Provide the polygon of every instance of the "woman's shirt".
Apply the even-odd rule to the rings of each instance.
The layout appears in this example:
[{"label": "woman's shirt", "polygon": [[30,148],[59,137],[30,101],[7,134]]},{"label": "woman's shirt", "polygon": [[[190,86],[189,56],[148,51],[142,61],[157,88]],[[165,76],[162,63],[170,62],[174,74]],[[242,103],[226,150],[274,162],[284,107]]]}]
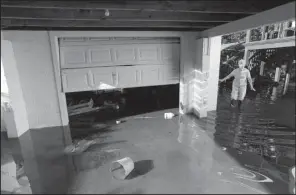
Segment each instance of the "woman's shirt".
[{"label": "woman's shirt", "polygon": [[236,86],[246,86],[247,84],[247,79],[252,77],[251,76],[249,70],[245,68],[242,70],[241,70],[238,68],[236,69],[231,72],[231,76],[234,76],[234,79],[233,84]]}]

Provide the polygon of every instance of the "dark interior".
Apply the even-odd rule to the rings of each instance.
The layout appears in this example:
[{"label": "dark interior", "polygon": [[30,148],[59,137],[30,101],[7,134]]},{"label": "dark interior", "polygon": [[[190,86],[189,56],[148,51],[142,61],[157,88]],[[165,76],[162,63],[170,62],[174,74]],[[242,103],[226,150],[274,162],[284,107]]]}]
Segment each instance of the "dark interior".
[{"label": "dark interior", "polygon": [[105,101],[111,103],[119,106],[115,108],[108,108],[101,110],[73,116],[70,117],[70,122],[76,120],[74,119],[87,115],[91,115],[96,117],[95,121],[100,121],[115,120],[115,119],[129,116],[142,114],[150,112],[162,110],[172,108],[177,108],[179,103],[179,84],[173,84],[175,85],[155,86],[133,88],[129,88],[121,90],[103,91],[96,92],[92,91],[84,92],[75,92],[66,94],[68,104],[71,100],[75,104],[79,103],[82,100],[88,101],[93,98],[94,103],[94,107],[99,107],[103,106]]}]

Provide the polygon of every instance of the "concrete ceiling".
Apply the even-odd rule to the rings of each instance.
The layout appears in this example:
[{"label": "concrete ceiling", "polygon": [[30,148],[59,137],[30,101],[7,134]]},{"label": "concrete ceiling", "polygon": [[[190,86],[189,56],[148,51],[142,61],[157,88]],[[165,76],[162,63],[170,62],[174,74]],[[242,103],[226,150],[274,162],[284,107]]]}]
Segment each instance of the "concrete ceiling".
[{"label": "concrete ceiling", "polygon": [[[161,30],[172,31],[176,30],[181,31],[201,31],[255,14],[293,1],[294,0],[190,0],[170,0],[172,1],[164,0],[128,0],[103,0],[57,1],[48,1],[44,0],[34,1],[1,0],[1,29],[4,30]],[[108,10],[109,16],[105,11]]]}]

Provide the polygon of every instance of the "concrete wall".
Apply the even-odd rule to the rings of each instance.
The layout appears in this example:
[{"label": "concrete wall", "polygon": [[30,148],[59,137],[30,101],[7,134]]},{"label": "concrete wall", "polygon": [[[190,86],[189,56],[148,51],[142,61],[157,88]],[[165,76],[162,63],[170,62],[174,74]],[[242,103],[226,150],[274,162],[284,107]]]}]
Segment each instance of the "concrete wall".
[{"label": "concrete wall", "polygon": [[2,60],[1,58],[1,94],[3,93],[8,94],[9,90],[8,92],[8,88],[6,78],[4,71]]},{"label": "concrete wall", "polygon": [[[9,124],[11,124],[10,128],[8,128],[8,121],[6,125],[9,137],[17,137],[21,135],[30,128],[27,119],[27,112],[24,99],[23,92],[19,75],[19,72],[14,55],[13,48],[11,42],[6,40],[1,40],[1,56],[3,63],[4,70],[6,75],[7,83],[9,89],[10,95],[9,97],[12,109],[14,113],[13,117],[15,123],[12,122],[11,115],[7,117]],[[16,126],[13,128],[13,123]],[[4,115],[4,122],[6,115]]]},{"label": "concrete wall", "polygon": [[5,112],[4,104],[5,102],[9,102],[8,88],[6,78],[4,71],[3,65],[2,62],[2,58],[1,60],[1,132],[5,132],[7,131],[5,122],[4,118]]},{"label": "concrete wall", "polygon": [[[48,32],[44,31],[4,31],[2,35],[4,40],[7,40],[11,44],[13,53],[2,57],[7,59],[3,61],[5,72],[10,63],[10,60],[14,60],[18,74],[20,86],[22,90],[23,99],[27,115],[29,128],[40,128],[44,127],[57,126],[61,125],[61,120],[55,80],[49,37]],[[14,75],[7,75],[8,81],[10,77],[14,77]],[[19,92],[11,92],[11,94],[16,94]],[[9,81],[8,82],[8,88],[10,88]],[[2,51],[6,49],[5,46]]]},{"label": "concrete wall", "polygon": [[6,125],[4,119],[4,109],[2,105],[1,108],[1,132],[7,132]]}]

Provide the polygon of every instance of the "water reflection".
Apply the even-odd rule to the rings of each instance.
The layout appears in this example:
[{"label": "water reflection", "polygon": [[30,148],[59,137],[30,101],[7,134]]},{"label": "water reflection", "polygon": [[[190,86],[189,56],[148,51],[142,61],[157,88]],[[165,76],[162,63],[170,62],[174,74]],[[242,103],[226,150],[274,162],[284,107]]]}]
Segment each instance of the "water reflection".
[{"label": "water reflection", "polygon": [[[194,120],[197,120],[190,117],[184,117],[182,114],[180,117],[178,142],[190,147],[198,156],[199,160],[200,164],[199,162],[200,168],[201,166],[203,170],[210,170],[212,166],[212,155],[215,145],[214,141],[210,137],[207,133],[207,132],[202,129],[199,124]],[[206,147],[207,152],[203,152]]]},{"label": "water reflection", "polygon": [[[194,156],[199,160],[195,161],[195,169],[203,170],[204,178],[204,185],[215,182],[221,184],[228,185],[232,190],[221,190],[226,193],[232,193],[234,188],[239,188],[238,193],[289,193],[290,184],[289,169],[295,165],[295,132],[293,132],[287,127],[281,126],[277,126],[274,119],[268,119],[260,118],[249,113],[245,113],[232,112],[224,110],[218,110],[217,112],[210,114],[208,118],[203,120],[199,120],[189,117],[181,115],[179,121],[179,127],[178,142],[190,148],[194,151]],[[215,193],[214,189],[207,189],[208,193]]]},{"label": "water reflection", "polygon": [[[216,124],[214,136],[217,143],[222,146],[235,149],[235,154],[232,154],[241,165],[247,167],[264,174],[276,181],[277,185],[279,183],[286,187],[280,190],[275,188],[274,186],[265,184],[271,192],[282,193],[283,189],[287,194],[289,191],[289,169],[295,165],[295,128],[283,125],[279,125],[276,123],[276,119],[280,118],[281,113],[279,109],[277,113],[264,113],[264,109],[269,105],[273,104],[284,110],[293,105],[285,104],[278,105],[280,101],[284,99],[283,92],[283,85],[275,86],[262,86],[254,98],[250,95],[246,96],[245,104],[247,104],[241,112],[237,110],[230,109],[228,103],[230,95],[229,94],[230,90],[226,88],[219,90],[223,91],[219,95],[219,105],[214,117],[212,117]],[[268,118],[264,114],[268,114],[269,117],[273,114],[274,118]],[[250,158],[246,159],[246,154]]]},{"label": "water reflection", "polygon": [[[248,114],[243,112],[239,113],[234,111],[231,111],[221,104],[216,115],[216,128],[215,137],[223,145],[233,145],[233,147],[242,151],[246,151],[255,153],[277,164],[280,158],[286,158],[285,163],[289,158],[292,162],[295,157],[295,132],[293,129],[283,125],[278,125],[275,123],[275,119],[264,118],[260,112],[260,107],[264,100],[269,99],[268,103],[271,104],[271,103],[275,104],[280,95],[277,94],[277,90],[282,88],[273,86],[266,90],[268,91],[272,88],[272,94],[269,98],[261,95],[266,91],[262,90],[257,96],[255,102],[261,101],[259,103],[255,103],[255,109],[251,110],[250,109]],[[229,144],[229,140],[233,140],[233,144]],[[294,164],[290,161],[289,166]],[[224,114],[228,112],[228,115]]]},{"label": "water reflection", "polygon": [[[232,128],[226,129],[233,134],[232,138],[223,134],[223,145],[212,138],[217,136],[216,131],[212,131],[213,126],[212,126],[211,122],[215,121],[215,117],[209,118],[202,122],[193,118],[185,116],[180,117],[179,129],[178,142],[192,149],[193,153],[193,159],[197,159],[192,166],[196,169],[199,169],[199,175],[203,174],[203,185],[206,186],[205,193],[267,193],[266,189],[259,184],[263,182],[274,182],[268,176],[244,166],[231,154],[236,153],[237,156],[236,150],[232,149],[234,145],[233,142],[236,132],[239,132],[239,127],[233,131]],[[234,119],[234,114],[230,121],[229,125],[234,127],[238,122],[239,124],[240,117]],[[226,125],[226,120],[219,124]],[[217,186],[224,186],[218,190]],[[211,187],[214,183],[215,187]]]},{"label": "water reflection", "polygon": [[[173,176],[185,178],[194,185],[198,186],[197,192],[213,193],[288,193],[293,183],[289,174],[291,167],[295,166],[295,129],[287,126],[278,124],[276,118],[280,113],[274,114],[274,118],[266,117],[262,112],[262,106],[268,104],[272,101],[277,105],[282,96],[278,96],[272,100],[271,96],[265,96],[274,90],[279,91],[273,87],[262,90],[254,96],[248,96],[241,112],[229,107],[230,90],[220,93],[217,111],[209,113],[207,119],[198,119],[188,116],[180,115],[178,126],[172,126],[174,120],[163,120],[155,118],[131,121],[122,124],[129,128],[122,134],[118,131],[104,131],[104,137],[107,132],[115,132],[107,135],[111,137],[117,135],[117,139],[107,143],[101,135],[99,139],[105,143],[100,143],[79,155],[67,155],[63,152],[66,146],[73,143],[69,127],[59,127],[27,131],[15,144],[14,158],[16,162],[24,162],[25,173],[29,179],[33,193],[65,193],[78,191],[75,187],[85,186],[81,192],[93,192],[99,188],[109,185],[107,165],[98,172],[97,168],[117,157],[106,150],[100,150],[108,144],[123,143],[122,139],[131,128],[130,135],[138,133],[139,128],[147,127],[137,139],[139,139],[143,134],[149,137],[149,133],[156,134],[160,132],[166,135],[159,140],[151,135],[153,141],[149,141],[149,145],[157,145],[152,151],[148,148],[136,148],[132,135],[125,148],[128,151],[138,151],[137,155],[144,154],[146,159],[147,153],[151,156],[162,148],[154,140],[165,144],[159,155],[154,156],[156,169],[165,164],[159,171],[163,171],[167,166],[173,169],[166,169],[161,176],[154,172],[159,179],[168,174],[166,182]],[[173,127],[178,129],[177,137],[169,136]],[[163,124],[150,128],[151,124]],[[76,138],[86,137],[79,134]],[[161,162],[164,157],[169,160]]]},{"label": "water reflection", "polygon": [[[197,120],[187,117],[180,118],[180,123],[178,141],[183,144],[193,149],[195,153],[203,164],[197,164],[207,170],[209,174],[216,171],[220,177],[220,181],[228,184],[232,186],[237,186],[251,190],[251,193],[291,193],[295,180],[290,173],[291,168],[295,166],[295,127],[291,127],[291,117],[287,116],[288,125],[278,124],[277,122],[285,110],[290,109],[294,100],[289,96],[284,96],[283,90],[284,86],[281,82],[278,86],[273,85],[261,86],[257,93],[249,93],[245,99],[243,109],[239,111],[238,109],[231,109],[229,105],[231,89],[226,87],[221,87],[218,99],[218,104],[217,111],[209,113],[206,119]],[[272,104],[274,109],[272,114],[267,108],[271,107]],[[291,95],[289,92],[284,95]]]},{"label": "water reflection", "polygon": [[270,96],[271,101],[275,102],[277,98],[277,87],[273,86],[275,87],[272,87],[272,91],[271,98]]}]

